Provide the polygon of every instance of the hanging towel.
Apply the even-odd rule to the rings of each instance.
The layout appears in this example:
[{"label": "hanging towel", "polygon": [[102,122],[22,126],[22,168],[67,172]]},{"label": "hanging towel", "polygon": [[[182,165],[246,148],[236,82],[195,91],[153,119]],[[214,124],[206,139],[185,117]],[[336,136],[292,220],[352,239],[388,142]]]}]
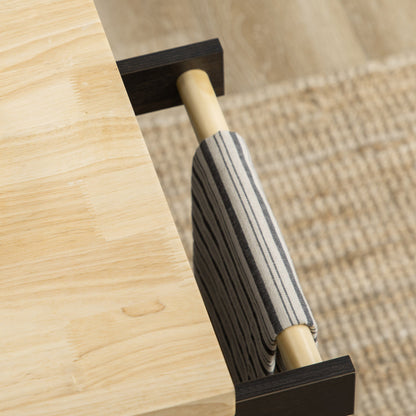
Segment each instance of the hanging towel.
[{"label": "hanging towel", "polygon": [[235,383],[256,379],[275,372],[279,356],[275,343],[276,337],[281,331],[293,325],[302,324],[308,325],[316,341],[317,326],[300,287],[294,267],[286,246],[256,173],[244,140],[234,132],[220,131],[202,142],[195,153],[192,170],[192,217],[194,244],[194,273],[232,378]]}]

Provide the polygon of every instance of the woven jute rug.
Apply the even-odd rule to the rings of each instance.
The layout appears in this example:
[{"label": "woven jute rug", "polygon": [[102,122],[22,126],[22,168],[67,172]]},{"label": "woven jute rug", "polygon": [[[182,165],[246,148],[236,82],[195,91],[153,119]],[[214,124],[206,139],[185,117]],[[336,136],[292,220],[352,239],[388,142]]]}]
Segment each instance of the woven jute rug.
[{"label": "woven jute rug", "polygon": [[[325,360],[350,353],[359,373],[356,415],[416,415],[416,55],[394,58],[328,76],[313,77],[286,84],[273,85],[258,91],[222,98],[221,102],[231,130],[236,131],[245,138],[265,191],[289,248],[303,288],[319,326],[319,348]],[[197,143],[183,107],[139,117],[141,127],[189,258],[192,250],[192,237],[190,217],[190,183],[191,161]]]}]

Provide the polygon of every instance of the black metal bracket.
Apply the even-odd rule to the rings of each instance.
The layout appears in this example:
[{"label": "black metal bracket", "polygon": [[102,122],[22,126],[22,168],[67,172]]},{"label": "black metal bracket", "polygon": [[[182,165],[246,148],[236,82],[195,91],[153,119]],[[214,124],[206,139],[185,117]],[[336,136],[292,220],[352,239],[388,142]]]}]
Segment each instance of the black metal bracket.
[{"label": "black metal bracket", "polygon": [[235,386],[236,392],[236,416],[273,416],[277,415],[294,416],[345,416],[354,414],[355,392],[355,369],[349,356],[344,356],[339,358],[292,370],[279,373],[252,381],[242,383]]},{"label": "black metal bracket", "polygon": [[207,72],[217,96],[224,95],[224,81],[223,50],[218,39],[209,40],[150,54],[118,61],[117,65],[133,108],[136,115],[176,106],[182,104],[176,85],[177,78],[184,72],[191,69],[201,69]]}]

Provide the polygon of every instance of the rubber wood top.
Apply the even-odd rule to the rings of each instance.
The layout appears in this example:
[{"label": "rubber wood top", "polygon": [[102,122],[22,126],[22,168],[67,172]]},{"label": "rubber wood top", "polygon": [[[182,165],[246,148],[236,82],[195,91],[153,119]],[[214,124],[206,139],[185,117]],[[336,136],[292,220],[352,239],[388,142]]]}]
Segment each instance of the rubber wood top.
[{"label": "rubber wood top", "polygon": [[102,415],[234,415],[234,390],[167,205],[93,3],[89,0],[7,0],[2,2],[0,13],[0,400],[1,416]]}]

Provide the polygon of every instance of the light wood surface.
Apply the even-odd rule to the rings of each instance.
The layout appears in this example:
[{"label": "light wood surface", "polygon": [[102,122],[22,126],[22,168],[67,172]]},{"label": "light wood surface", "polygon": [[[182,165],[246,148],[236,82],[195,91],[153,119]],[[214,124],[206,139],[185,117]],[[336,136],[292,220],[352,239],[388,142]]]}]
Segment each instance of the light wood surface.
[{"label": "light wood surface", "polygon": [[276,339],[276,343],[284,365],[287,370],[289,370],[306,366],[321,362],[322,360],[321,356],[309,328],[305,325],[296,325],[286,329],[280,333]]},{"label": "light wood surface", "polygon": [[76,416],[201,415],[234,415],[234,390],[157,178],[92,1],[86,0],[13,0],[1,3],[0,18],[0,415],[5,416]]},{"label": "light wood surface", "polygon": [[221,130],[228,130],[228,126],[211,83],[208,75],[205,71],[196,69],[187,71],[178,77],[177,83],[177,87],[182,100],[184,104],[196,135],[199,142]]},{"label": "light wood surface", "polygon": [[416,48],[416,2],[411,0],[190,0],[95,0],[116,58],[120,59],[191,43],[218,36],[224,48],[225,58],[225,68],[226,94],[239,93],[281,81],[318,73],[325,73],[364,63],[370,59],[378,59],[392,53],[405,52]]},{"label": "light wood surface", "polygon": [[412,0],[340,0],[347,15],[362,49],[367,57],[371,59],[377,59],[382,58],[387,55],[402,52],[411,51],[416,48],[416,2]]}]

